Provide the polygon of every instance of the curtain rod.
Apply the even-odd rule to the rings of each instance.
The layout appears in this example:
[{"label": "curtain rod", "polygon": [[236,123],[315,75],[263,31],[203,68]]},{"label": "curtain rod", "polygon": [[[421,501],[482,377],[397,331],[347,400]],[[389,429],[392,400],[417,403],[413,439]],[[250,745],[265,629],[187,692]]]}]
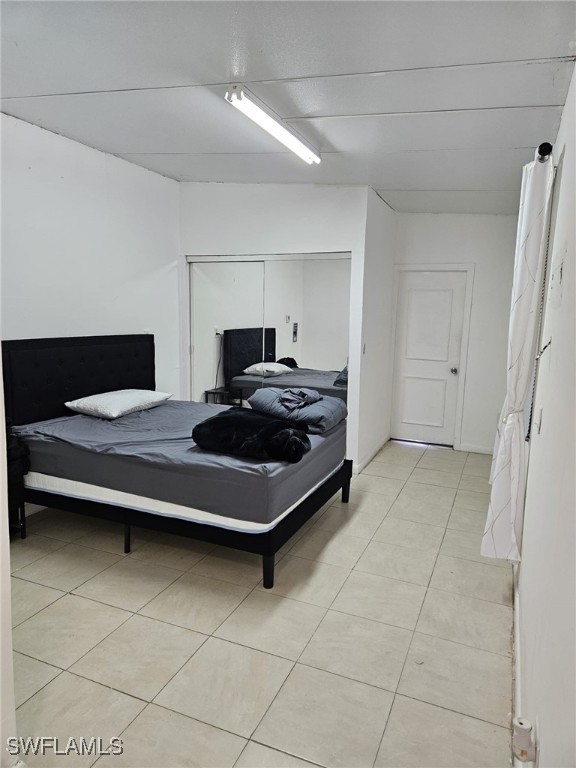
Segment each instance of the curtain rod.
[{"label": "curtain rod", "polygon": [[538,162],[545,162],[552,153],[553,145],[547,142],[539,144],[537,152],[538,156]]}]

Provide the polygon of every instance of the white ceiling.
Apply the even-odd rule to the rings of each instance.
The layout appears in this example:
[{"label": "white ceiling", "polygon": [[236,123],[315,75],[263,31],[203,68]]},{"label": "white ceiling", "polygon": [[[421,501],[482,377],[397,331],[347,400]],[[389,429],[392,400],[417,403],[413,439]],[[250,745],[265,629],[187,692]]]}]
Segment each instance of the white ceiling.
[{"label": "white ceiling", "polygon": [[[538,143],[555,140],[576,54],[576,1],[524,0],[362,2],[339,0],[329,2],[177,0],[173,1],[2,2],[2,111],[176,179],[190,181],[369,184],[397,211],[516,213],[522,165],[531,159]],[[307,166],[223,101],[226,83],[240,81],[323,153],[320,166]]]}]

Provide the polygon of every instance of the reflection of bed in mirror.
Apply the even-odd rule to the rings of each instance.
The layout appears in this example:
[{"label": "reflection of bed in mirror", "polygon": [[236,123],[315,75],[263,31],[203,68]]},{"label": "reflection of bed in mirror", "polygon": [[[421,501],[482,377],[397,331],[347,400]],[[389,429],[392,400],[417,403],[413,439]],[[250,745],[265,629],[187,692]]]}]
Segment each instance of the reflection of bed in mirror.
[{"label": "reflection of bed in mirror", "polygon": [[226,389],[245,401],[258,389],[262,387],[297,388],[308,388],[316,390],[322,395],[336,397],[346,401],[347,397],[347,387],[333,385],[340,371],[330,371],[308,368],[295,368],[289,373],[271,376],[264,376],[244,373],[245,369],[256,363],[276,361],[276,328],[245,328],[225,330],[223,342],[223,366]]}]

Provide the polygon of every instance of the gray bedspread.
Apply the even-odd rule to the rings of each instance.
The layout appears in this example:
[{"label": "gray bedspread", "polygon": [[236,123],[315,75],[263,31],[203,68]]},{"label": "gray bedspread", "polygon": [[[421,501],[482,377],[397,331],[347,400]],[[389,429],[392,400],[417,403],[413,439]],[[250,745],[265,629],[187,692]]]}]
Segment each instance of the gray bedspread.
[{"label": "gray bedspread", "polygon": [[300,388],[307,388],[316,390],[321,394],[339,398],[346,402],[347,396],[347,388],[336,387],[332,384],[338,375],[339,371],[326,371],[314,369],[298,368],[289,373],[268,377],[253,375],[242,375],[231,378],[230,389],[241,390],[243,399],[247,399],[258,389],[263,387]]},{"label": "gray bedspread", "polygon": [[170,401],[152,409],[131,414],[112,421],[81,415],[74,415],[18,427],[16,431],[30,447],[32,471],[191,507],[227,517],[261,523],[271,522],[338,467],[345,455],[345,423],[323,435],[310,435],[312,450],[297,464],[275,461],[261,461],[213,453],[200,449],[191,438],[192,429],[197,424],[228,407],[216,405],[179,401]]}]

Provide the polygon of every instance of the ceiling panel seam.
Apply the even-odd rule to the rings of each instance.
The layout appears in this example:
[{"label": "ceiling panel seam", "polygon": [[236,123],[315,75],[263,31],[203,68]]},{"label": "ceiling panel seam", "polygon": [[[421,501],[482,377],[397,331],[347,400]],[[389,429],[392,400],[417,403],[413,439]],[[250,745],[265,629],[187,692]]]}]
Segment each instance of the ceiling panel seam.
[{"label": "ceiling panel seam", "polygon": [[298,77],[279,78],[270,80],[251,80],[250,83],[259,84],[269,84],[291,82],[304,82],[309,80],[339,78],[367,77],[399,73],[433,71],[492,66],[523,65],[536,65],[552,63],[568,63],[576,61],[576,56],[572,55],[565,56],[493,61],[414,67],[357,72],[302,76]]},{"label": "ceiling panel seam", "polygon": [[[352,155],[356,157],[383,157],[391,155],[404,154],[450,152],[470,153],[475,151],[475,147],[436,147],[429,149],[397,149],[386,151],[351,152],[347,151],[322,151],[322,156],[348,156]],[[182,156],[186,157],[221,156],[235,156],[239,155],[252,156],[290,156],[288,152],[251,152],[247,151],[225,152],[132,152],[104,150],[112,155],[133,156]],[[492,155],[499,152],[506,153],[518,150],[535,150],[538,144],[527,146],[506,146],[501,144],[497,149],[491,151]]]},{"label": "ceiling panel seam", "polygon": [[[421,67],[379,70],[373,71],[324,74],[317,74],[305,76],[270,79],[255,79],[242,81],[247,85],[303,82],[313,80],[321,80],[361,77],[369,77],[396,73],[419,72],[493,66],[504,66],[521,64],[530,65],[536,65],[550,63],[567,63],[576,61],[576,56],[564,56],[540,58],[467,63]],[[136,87],[126,88],[35,94],[19,96],[6,96],[1,100],[16,100],[70,96],[94,95],[98,94],[121,93],[199,88],[210,88],[225,87],[230,84],[230,80],[227,81],[173,85]]]},{"label": "ceiling panel seam", "polygon": [[307,116],[293,116],[282,118],[286,121],[297,122],[320,120],[363,118],[394,117],[426,115],[431,114],[454,114],[474,112],[503,111],[530,109],[547,109],[562,108],[564,104],[548,104],[544,105],[534,104],[533,105],[488,107],[476,107],[456,109],[422,110],[415,111],[366,113],[323,115]]},{"label": "ceiling panel seam", "polygon": [[475,193],[479,192],[500,193],[519,193],[519,189],[488,189],[484,188],[480,189],[437,189],[433,188],[429,189],[416,189],[412,188],[408,189],[400,189],[396,188],[392,189],[388,189],[384,187],[378,186],[373,188],[382,192],[386,192],[387,194],[396,193],[426,193],[424,194],[433,193]]}]

